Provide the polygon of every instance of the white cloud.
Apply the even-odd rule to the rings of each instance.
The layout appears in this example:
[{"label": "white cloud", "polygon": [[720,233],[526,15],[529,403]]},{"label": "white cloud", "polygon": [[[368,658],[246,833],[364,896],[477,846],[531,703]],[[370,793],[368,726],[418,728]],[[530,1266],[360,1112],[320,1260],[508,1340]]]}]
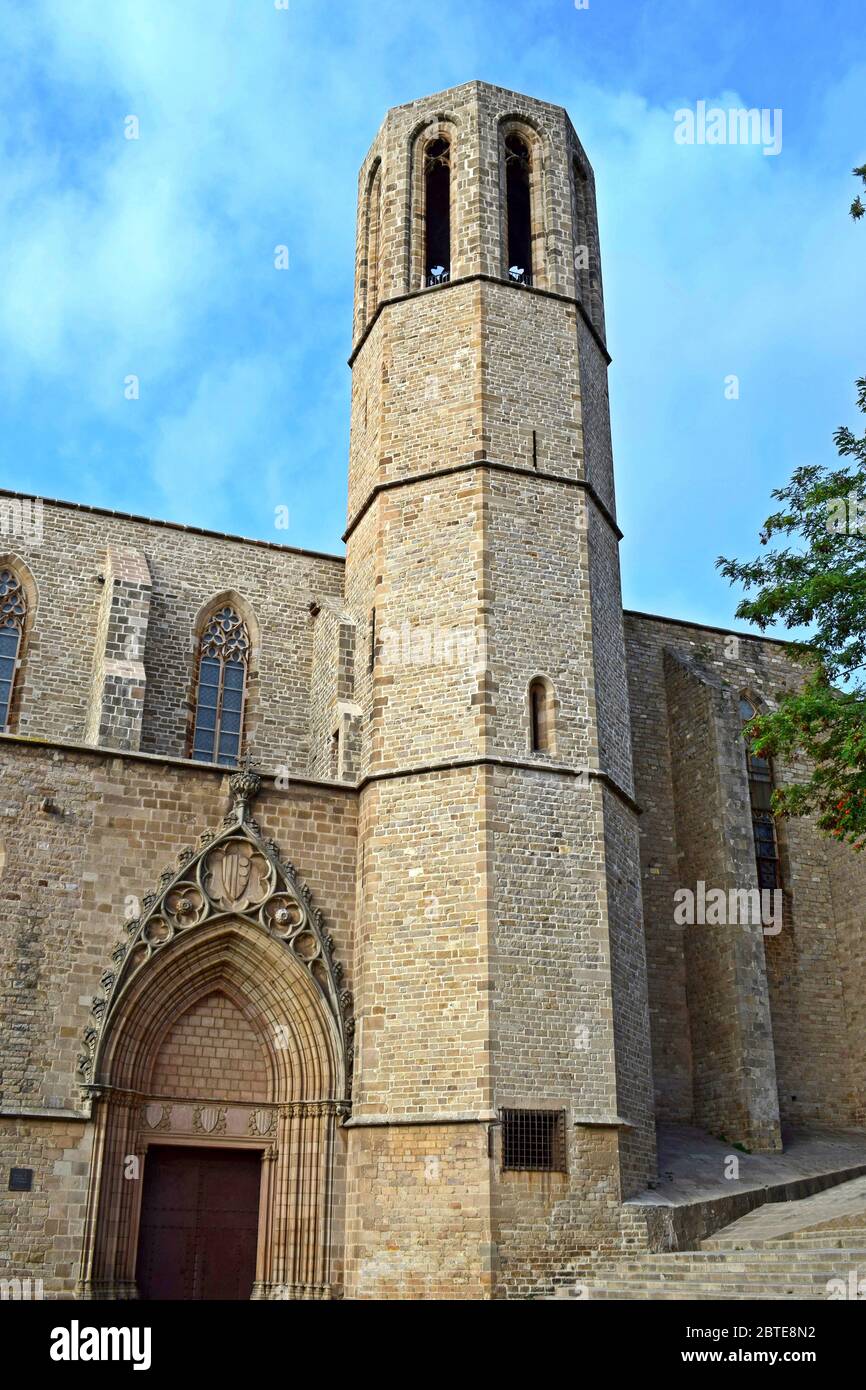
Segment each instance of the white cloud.
[{"label": "white cloud", "polygon": [[[263,1],[173,0],[17,4],[6,2],[0,48],[0,218],[5,287],[0,306],[5,402],[32,419],[34,450],[54,448],[65,490],[100,500],[125,488],[120,504],[248,532],[259,527],[258,501],[247,502],[235,482],[254,471],[268,506],[285,500],[297,520],[290,542],[310,544],[300,526],[341,525],[332,498],[344,495],[348,345],[357,169],[386,107],[477,76],[566,104],[593,162],[599,185],[619,489],[626,526],[626,576],[664,603],[683,575],[706,573],[736,515],[752,527],[776,476],[786,476],[799,451],[832,450],[829,436],[863,361],[857,316],[849,308],[866,289],[863,232],[847,219],[852,164],[863,161],[865,69],[853,63],[803,111],[785,112],[783,154],[767,160],[758,149],[677,146],[673,111],[700,98],[726,106],[755,104],[726,83],[745,30],[728,18],[710,44],[697,1],[634,21],[629,47],[594,50],[602,9],[560,16],[551,6],[408,6],[400,0],[361,0],[335,7],[295,0],[287,13]],[[719,73],[715,91],[672,92],[662,79],[673,34],[702,53],[702,71]],[[731,371],[741,377],[741,401],[724,403],[721,381]],[[132,371],[142,378],[141,401],[123,401],[122,379]],[[33,458],[39,488],[50,495],[51,459]],[[290,272],[273,270],[273,247],[289,244]],[[123,139],[124,116],[140,117],[140,140]]]}]

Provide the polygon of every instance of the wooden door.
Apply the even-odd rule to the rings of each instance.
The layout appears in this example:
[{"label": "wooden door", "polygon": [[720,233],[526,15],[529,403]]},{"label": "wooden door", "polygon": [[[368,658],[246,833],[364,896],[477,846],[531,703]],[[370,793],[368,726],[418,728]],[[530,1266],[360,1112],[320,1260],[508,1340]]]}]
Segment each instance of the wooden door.
[{"label": "wooden door", "polygon": [[146,1157],[138,1252],[137,1279],[140,1298],[154,1300],[249,1300],[255,1276],[261,1166],[259,1151],[160,1146],[152,1145]]}]

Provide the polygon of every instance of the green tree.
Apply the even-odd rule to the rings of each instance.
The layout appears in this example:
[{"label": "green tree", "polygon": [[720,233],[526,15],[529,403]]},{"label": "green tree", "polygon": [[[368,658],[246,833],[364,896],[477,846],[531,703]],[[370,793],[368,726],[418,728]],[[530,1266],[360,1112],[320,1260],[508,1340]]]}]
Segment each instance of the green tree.
[{"label": "green tree", "polygon": [[[816,812],[820,829],[860,850],[866,845],[866,429],[861,437],[844,425],[833,433],[841,464],[798,467],[788,484],[771,495],[781,505],[765,522],[759,539],[768,552],[749,563],[720,557],[716,564],[730,581],[743,584],[747,596],[738,604],[737,615],[764,631],[776,622],[810,631],[808,639],[792,644],[792,654],[804,667],[804,679],[798,689],[779,692],[776,709],[757,715],[746,727],[746,736],[754,753],[804,761],[811,773],[776,790],[772,806],[778,815],[793,816]],[[866,376],[857,381],[857,405],[866,416]],[[856,221],[866,211],[858,194],[849,212]],[[866,165],[852,171],[866,183]]]}]

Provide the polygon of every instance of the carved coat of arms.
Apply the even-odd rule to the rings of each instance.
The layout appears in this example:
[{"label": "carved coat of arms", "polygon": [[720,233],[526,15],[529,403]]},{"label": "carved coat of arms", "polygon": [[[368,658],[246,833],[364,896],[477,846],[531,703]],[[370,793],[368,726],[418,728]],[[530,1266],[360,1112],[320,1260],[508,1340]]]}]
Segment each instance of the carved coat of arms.
[{"label": "carved coat of arms", "polygon": [[215,850],[208,858],[205,888],[212,901],[222,908],[243,910],[262,901],[267,894],[269,872],[266,860],[248,841],[230,840]]}]

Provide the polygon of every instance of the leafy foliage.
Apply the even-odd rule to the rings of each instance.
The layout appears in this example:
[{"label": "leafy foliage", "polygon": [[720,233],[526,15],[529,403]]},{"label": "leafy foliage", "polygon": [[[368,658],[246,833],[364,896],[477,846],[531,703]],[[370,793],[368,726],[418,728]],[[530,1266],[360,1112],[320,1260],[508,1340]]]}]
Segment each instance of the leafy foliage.
[{"label": "leafy foliage", "polygon": [[[801,779],[776,788],[772,806],[777,815],[794,816],[816,812],[820,829],[859,850],[866,845],[866,513],[866,432],[860,437],[843,425],[833,434],[842,467],[806,466],[795,470],[788,485],[771,494],[782,506],[765,521],[760,539],[768,554],[750,563],[720,557],[716,564],[731,582],[741,582],[749,595],[738,604],[737,615],[764,630],[777,621],[810,630],[809,641],[791,644],[792,655],[804,666],[804,680],[798,689],[780,692],[776,709],[756,715],[744,729],[753,753],[767,757],[782,756],[803,770]],[[857,405],[866,416],[866,376],[857,381]],[[866,210],[858,193],[849,211],[857,222]],[[866,185],[865,164],[852,171]]]},{"label": "leafy foliage", "polygon": [[[718,566],[729,581],[743,583],[749,596],[738,604],[737,615],[764,631],[776,622],[811,631],[807,641],[792,644],[792,652],[805,668],[805,680],[798,690],[780,692],[777,709],[757,715],[745,728],[754,753],[806,761],[813,769],[800,781],[776,788],[773,810],[785,816],[817,811],[821,828],[861,849],[866,842],[866,550],[866,439],[843,425],[833,434],[838,453],[846,462],[840,467],[814,465],[797,468],[787,486],[772,493],[781,506],[765,520],[760,539],[769,553],[747,563],[720,557]],[[857,407],[866,415],[866,376],[857,382]]]}]

